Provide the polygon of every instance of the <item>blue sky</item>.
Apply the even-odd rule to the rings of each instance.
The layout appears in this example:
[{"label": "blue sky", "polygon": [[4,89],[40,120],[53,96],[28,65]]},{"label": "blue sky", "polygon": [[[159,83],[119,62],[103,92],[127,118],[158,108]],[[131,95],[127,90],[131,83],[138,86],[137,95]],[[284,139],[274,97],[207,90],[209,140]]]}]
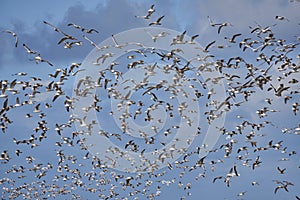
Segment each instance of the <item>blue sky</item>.
[{"label": "blue sky", "polygon": [[[160,193],[155,199],[179,199],[183,196],[187,199],[296,199],[295,195],[300,196],[300,168],[299,145],[300,139],[295,130],[299,125],[299,114],[295,115],[292,111],[292,104],[300,101],[299,94],[289,94],[283,91],[283,95],[291,95],[291,99],[285,104],[282,97],[275,96],[273,91],[261,90],[256,86],[249,100],[238,106],[233,106],[226,114],[224,126],[228,132],[237,131],[236,127],[246,121],[265,125],[260,130],[246,126],[241,134],[235,135],[231,138],[222,134],[213,149],[218,150],[207,155],[205,161],[206,171],[200,168],[188,171],[199,159],[196,155],[189,156],[188,169],[177,168],[174,162],[172,171],[166,167],[156,171],[156,176],[145,173],[141,179],[132,180],[132,184],[141,183],[134,188],[121,189],[124,178],[116,181],[113,175],[115,173],[125,176],[138,176],[111,169],[94,169],[91,163],[92,155],[87,159],[83,158],[89,152],[80,148],[77,136],[72,145],[68,145],[68,139],[76,129],[74,125],[70,128],[64,128],[62,135],[56,134],[55,124],[67,123],[72,113],[64,111],[64,97],[59,97],[55,102],[51,102],[55,92],[43,92],[37,95],[35,104],[15,108],[8,111],[7,115],[13,122],[0,137],[0,152],[7,150],[11,158],[7,164],[1,159],[0,179],[8,178],[15,179],[15,183],[0,185],[2,198],[7,199],[9,194],[4,192],[5,187],[13,189],[27,183],[32,187],[38,187],[43,180],[49,185],[54,184],[71,190],[71,194],[61,195],[57,199],[69,199],[77,194],[83,199],[97,199],[99,194],[109,197],[111,188],[115,187],[114,191],[119,194],[118,198],[126,197],[132,199],[131,193],[136,192],[135,196],[139,199],[148,199],[150,194]],[[74,63],[88,63],[89,53],[97,51],[82,36],[82,32],[66,25],[72,23],[98,30],[100,34],[85,34],[98,45],[113,35],[137,28],[147,27],[150,21],[134,17],[144,15],[153,3],[156,10],[151,17],[153,21],[165,14],[161,26],[181,33],[186,30],[187,36],[200,35],[195,40],[203,47],[216,39],[216,45],[229,45],[229,48],[211,48],[209,53],[215,56],[213,60],[223,59],[227,61],[231,57],[241,56],[247,62],[266,70],[266,63],[259,65],[255,58],[260,54],[247,49],[244,53],[237,45],[244,38],[250,37],[257,40],[261,39],[251,34],[251,27],[265,27],[270,26],[276,38],[285,39],[285,44],[299,44],[300,20],[300,3],[286,0],[238,1],[234,0],[216,1],[193,0],[181,1],[143,1],[133,0],[119,1],[115,0],[95,1],[50,1],[44,2],[33,0],[26,1],[4,0],[0,4],[0,31],[11,30],[18,35],[19,43],[15,49],[13,36],[4,32],[0,32],[0,80],[10,82],[14,80],[29,81],[33,85],[40,81],[34,81],[31,77],[39,77],[41,84],[47,85],[53,80],[48,75],[54,73],[56,69],[63,69]],[[21,140],[29,139],[33,133],[38,138],[41,132],[36,133],[32,130],[43,120],[47,120],[47,137],[34,148],[23,144],[17,145],[13,142],[14,138]],[[71,49],[65,49],[57,43],[62,36],[42,22],[47,21],[83,42],[83,46],[75,46]],[[100,105],[105,109],[97,116],[101,124],[112,133],[120,131],[111,120],[117,119],[108,116],[110,99],[104,96]],[[291,79],[299,80],[299,72],[284,78],[285,71],[277,70],[274,65],[269,71],[272,76],[272,84],[278,87],[281,82],[287,85]],[[256,135],[254,139],[257,143],[257,147],[267,147],[270,140],[273,144],[283,141],[278,151],[273,148],[263,151],[254,151],[246,137],[252,130]],[[189,147],[188,152],[196,151],[197,147],[201,147],[207,128],[205,116],[200,116],[202,132]],[[68,165],[70,169],[80,169],[81,177],[65,170],[57,173],[59,150],[68,156],[62,165]],[[54,64],[53,68],[44,63],[35,64],[33,55],[28,55],[22,45],[23,43],[40,53],[43,58]],[[223,179],[212,182],[215,177],[226,175],[235,163],[240,176],[231,178],[230,187],[226,186]],[[80,78],[69,77],[62,87],[66,96],[72,97],[73,88]],[[29,170],[40,163],[44,167],[49,163],[53,163],[53,169],[48,169],[47,175],[39,179],[35,176],[43,170],[36,172]],[[224,69],[225,73],[234,74],[242,77],[239,81],[245,82],[244,78],[248,72],[246,68]],[[274,195],[274,190],[277,185],[273,180],[293,182],[294,186],[288,186],[289,192],[281,189]],[[229,22],[232,26],[223,27],[219,35],[216,27],[210,26],[208,16],[216,23]],[[287,55],[299,66],[299,45]],[[230,157],[226,158],[223,145],[231,142],[235,141]],[[268,112],[266,117],[259,118],[256,111],[265,107],[279,112]],[[40,118],[38,113],[33,113],[34,106],[39,103],[47,117]],[[237,32],[242,34],[235,44],[230,43],[223,37],[230,37]],[[151,102],[146,95],[132,93],[134,100],[142,99],[150,106]],[[144,59],[151,64],[158,62],[159,67],[165,63],[157,56]],[[116,60],[124,66],[131,62],[125,59],[129,54],[125,54]],[[25,172],[7,173],[9,169],[25,166]],[[32,92],[29,88],[23,91],[19,88],[21,101],[29,99],[23,94]],[[259,155],[262,162],[254,171],[251,165]],[[289,91],[300,91],[299,82],[289,86]],[[16,102],[16,96],[9,94],[8,101],[10,106]],[[64,181],[62,176],[55,182],[55,175],[65,174],[70,178]],[[248,154],[243,151],[237,154],[238,148],[248,146]],[[73,186],[75,181],[83,181],[84,187]],[[27,155],[35,158],[33,163],[26,163]],[[95,173],[96,180],[88,180],[87,175]],[[165,124],[164,129],[171,124],[179,121],[176,119]],[[275,52],[266,48],[265,53],[269,56]],[[243,101],[243,96],[237,96],[235,103]],[[47,101],[53,106],[48,110],[44,107]],[[274,16],[285,16],[285,20],[276,20]],[[164,101],[170,96],[158,93]],[[267,104],[265,98],[272,98],[272,105]],[[279,174],[277,168],[286,169],[284,174]],[[19,72],[27,72],[26,76],[15,76]],[[114,140],[115,144],[123,146],[123,141]],[[16,148],[23,152],[19,157],[15,153]],[[209,100],[199,102],[199,106],[204,106]],[[96,193],[88,192],[89,188],[96,188]],[[28,112],[34,116],[29,119],[25,118]],[[137,125],[143,124],[142,118],[138,118]],[[225,90],[231,89],[224,80]],[[50,192],[43,195],[39,189],[40,197],[46,197]],[[286,128],[292,129],[287,133],[281,133]],[[7,98],[0,98],[1,106]],[[71,163],[73,155],[77,159],[75,163]],[[184,189],[188,183],[192,185],[190,189]],[[57,140],[61,142],[62,148],[56,145]],[[105,185],[100,183],[103,177],[106,181]],[[176,109],[180,103],[173,101]],[[252,186],[251,182],[257,182],[260,184]],[[135,54],[138,60],[144,57]],[[151,146],[150,151],[160,146]],[[283,77],[282,82],[278,81],[278,77]],[[168,143],[172,138],[164,138]],[[240,160],[236,159],[240,155],[244,157]],[[242,192],[247,192],[242,196],[237,195]],[[245,165],[247,158],[250,166]],[[198,78],[204,82],[204,76]],[[167,181],[173,182],[167,187]],[[293,151],[298,153],[288,156]],[[21,174],[27,177],[18,178]],[[200,91],[205,94],[209,90]],[[104,89],[98,93],[106,93]],[[282,162],[281,158],[289,158]],[[204,172],[206,177],[200,177]],[[177,118],[180,113],[175,113]]]}]

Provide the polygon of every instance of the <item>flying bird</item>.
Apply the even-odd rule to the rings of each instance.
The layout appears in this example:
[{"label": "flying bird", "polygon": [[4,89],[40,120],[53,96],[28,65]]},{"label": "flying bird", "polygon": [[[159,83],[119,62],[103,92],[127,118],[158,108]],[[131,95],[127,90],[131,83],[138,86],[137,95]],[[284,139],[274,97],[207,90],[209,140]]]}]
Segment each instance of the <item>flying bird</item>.
[{"label": "flying bird", "polygon": [[81,31],[82,27],[76,24],[72,23],[68,23],[67,26],[72,26],[77,29],[80,29]]},{"label": "flying bird", "polygon": [[89,41],[91,45],[95,47],[99,50],[101,51],[102,50],[108,48],[108,46],[101,47],[97,46],[97,44],[91,40],[91,39],[84,35],[83,34],[83,38],[88,41]]},{"label": "flying bird", "polygon": [[289,192],[288,187],[289,185],[294,186],[294,184],[288,181],[281,181],[283,182],[276,180],[272,180],[275,182],[280,185],[276,186],[275,190],[274,191],[275,195],[279,189],[283,189],[287,192]]},{"label": "flying bird", "polygon": [[15,47],[19,46],[18,45],[18,38],[17,34],[10,30],[5,30],[1,32],[5,32],[11,34],[15,39]]},{"label": "flying bird", "polygon": [[61,30],[55,26],[46,21],[43,21],[43,23],[47,25],[53,29],[55,31],[64,35],[64,37],[59,40],[57,44],[60,44],[66,40],[77,40],[76,38],[72,36],[65,33]]},{"label": "flying bird", "polygon": [[290,21],[288,19],[283,16],[275,16],[275,19],[278,20],[283,20]]},{"label": "flying bird", "polygon": [[115,38],[116,37],[112,34],[111,36],[113,41],[115,45],[115,48],[121,48],[125,45],[119,45]]},{"label": "flying bird", "polygon": [[239,34],[234,34],[231,38],[225,37],[225,39],[226,39],[231,43],[237,43],[235,42],[235,38],[236,38],[242,35],[241,33],[237,33]]},{"label": "flying bird", "polygon": [[195,44],[194,40],[198,37],[199,37],[199,34],[195,34],[197,35],[192,36],[190,40],[185,43],[189,44]]},{"label": "flying bird", "polygon": [[51,66],[53,66],[53,64],[49,61],[42,58],[41,57],[39,53],[35,58],[36,65],[37,64],[40,62],[44,62]]},{"label": "flying bird", "polygon": [[100,32],[93,28],[89,29],[88,29],[81,26],[73,23],[69,23],[69,24],[66,25],[68,26],[72,26],[77,29],[81,30],[83,32],[90,34],[94,32],[98,33]]},{"label": "flying bird", "polygon": [[30,49],[27,45],[23,43],[23,47],[25,48],[27,53],[30,54],[36,54],[37,52]]},{"label": "flying bird", "polygon": [[153,3],[150,8],[148,10],[147,15],[143,16],[134,16],[138,18],[150,19],[150,16],[155,12],[154,5]]},{"label": "flying bird", "polygon": [[186,33],[186,32],[185,30],[182,34],[178,35],[174,38],[173,37],[173,42],[169,45],[171,46],[177,44],[183,44],[184,42],[184,40],[183,40]]},{"label": "flying bird", "polygon": [[154,43],[155,42],[156,42],[158,38],[160,38],[164,37],[168,34],[170,34],[164,31],[156,35],[152,35],[149,31],[145,30],[151,37]]},{"label": "flying bird", "polygon": [[220,33],[222,28],[228,26],[232,26],[232,24],[227,22],[221,23],[213,23],[213,22],[209,16],[208,17],[209,22],[212,27],[218,27],[218,31],[217,31],[219,35]]},{"label": "flying bird", "polygon": [[281,170],[278,166],[277,169],[279,173],[280,174],[284,174],[284,173],[286,169],[287,168],[282,169]]},{"label": "flying bird", "polygon": [[203,52],[207,52],[205,53],[209,52],[208,49],[217,41],[213,41],[211,42],[207,45],[206,46],[203,51]]},{"label": "flying bird", "polygon": [[161,25],[161,22],[160,21],[166,16],[162,15],[164,16],[159,17],[156,21],[149,23],[149,26],[157,25]]},{"label": "flying bird", "polygon": [[64,48],[66,49],[70,49],[74,46],[72,45],[81,46],[82,45],[82,41],[78,41],[70,42],[64,41]]}]

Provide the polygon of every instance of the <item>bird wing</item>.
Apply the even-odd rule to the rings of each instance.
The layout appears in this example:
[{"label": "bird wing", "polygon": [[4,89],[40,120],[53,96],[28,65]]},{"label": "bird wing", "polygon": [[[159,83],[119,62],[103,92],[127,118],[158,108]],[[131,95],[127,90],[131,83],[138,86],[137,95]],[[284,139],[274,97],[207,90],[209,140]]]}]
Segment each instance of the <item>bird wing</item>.
[{"label": "bird wing", "polygon": [[220,25],[218,28],[218,33],[219,35],[222,28],[224,25]]},{"label": "bird wing", "polygon": [[161,17],[157,19],[157,23],[159,23],[165,16],[164,15],[162,16]]},{"label": "bird wing", "polygon": [[179,41],[183,41],[183,39],[186,33],[186,30],[180,35],[179,40]]},{"label": "bird wing", "polygon": [[233,42],[235,38],[242,35],[241,33],[237,34],[236,34],[232,36],[232,40]]},{"label": "bird wing", "polygon": [[48,65],[53,66],[53,65],[50,61],[42,59],[41,58],[41,62],[46,62]]},{"label": "bird wing", "polygon": [[234,171],[234,172],[236,176],[239,176],[239,173],[238,175],[236,164],[234,164],[234,169],[233,167]]},{"label": "bird wing", "polygon": [[205,47],[205,49],[203,50],[207,51],[209,47],[215,43],[217,41],[214,41],[210,43]]},{"label": "bird wing", "polygon": [[27,51],[31,51],[27,45],[23,43],[23,46]]},{"label": "bird wing", "polygon": [[281,186],[277,186],[274,191],[275,195],[276,194],[278,190],[280,187]]},{"label": "bird wing", "polygon": [[198,34],[196,35],[195,35],[191,37],[191,41],[195,41],[193,40],[199,36],[199,34]]}]

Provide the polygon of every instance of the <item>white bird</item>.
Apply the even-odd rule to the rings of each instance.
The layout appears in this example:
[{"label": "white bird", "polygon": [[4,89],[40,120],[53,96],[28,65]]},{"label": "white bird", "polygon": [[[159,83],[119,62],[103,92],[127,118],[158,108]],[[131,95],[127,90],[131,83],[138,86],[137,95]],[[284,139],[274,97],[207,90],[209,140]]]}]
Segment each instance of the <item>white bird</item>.
[{"label": "white bird", "polygon": [[35,61],[37,65],[39,62],[46,62],[48,65],[53,66],[53,64],[49,61],[41,58],[40,54],[39,54],[35,57]]},{"label": "white bird", "polygon": [[151,5],[151,6],[148,10],[148,11],[147,15],[143,16],[134,16],[138,18],[150,19],[150,16],[155,12],[154,5],[155,4]]},{"label": "white bird", "polygon": [[81,46],[82,45],[82,41],[78,41],[70,42],[64,41],[64,48],[66,49],[70,49],[74,46],[73,45]]},{"label": "white bird", "polygon": [[39,110],[40,103],[36,105],[33,112],[36,113],[41,112],[40,108]]},{"label": "white bird", "polygon": [[57,44],[60,44],[66,40],[77,40],[76,38],[63,32],[63,31],[53,25],[46,21],[43,21],[43,23],[49,26],[55,30],[53,31],[55,31],[64,35],[64,37],[59,40]]},{"label": "white bird", "polygon": [[156,25],[161,25],[160,21],[166,16],[162,16],[160,17],[155,21],[150,23],[149,22],[149,26]]},{"label": "white bird", "polygon": [[98,33],[100,32],[93,28],[89,29],[88,29],[81,26],[73,23],[69,23],[69,24],[66,25],[68,26],[72,26],[77,29],[79,29],[83,32],[85,32],[89,34],[93,33],[94,32]]},{"label": "white bird", "polygon": [[95,62],[92,64],[97,65],[101,64],[99,62],[100,59],[102,59],[102,63],[104,63],[106,59],[113,56],[113,53],[108,53],[104,54],[97,58]]},{"label": "white bird", "polygon": [[278,20],[283,20],[290,21],[288,19],[283,16],[275,16],[275,19]]},{"label": "white bird", "polygon": [[110,46],[106,46],[99,48],[101,47],[97,46],[97,44],[92,41],[92,40],[87,37],[88,36],[83,35],[83,38],[90,42],[91,45],[95,47],[99,50],[101,51],[102,50],[109,47]]},{"label": "white bird", "polygon": [[177,44],[182,44],[185,42],[183,40],[186,33],[186,32],[185,30],[182,34],[178,35],[177,36],[173,38],[173,43],[172,41],[171,46]]},{"label": "white bird", "polygon": [[194,40],[199,36],[199,34],[195,34],[197,35],[192,36],[190,40],[185,42],[188,44],[195,44]]},{"label": "white bird", "polygon": [[213,23],[209,16],[208,15],[208,19],[209,21],[211,26],[213,27],[218,26],[218,31],[217,31],[219,35],[222,28],[223,27],[227,26],[231,26],[233,25],[227,22],[221,23]]},{"label": "white bird", "polygon": [[149,31],[145,30],[151,37],[151,40],[152,38],[153,42],[156,42],[158,38],[163,37],[164,37],[168,34],[170,34],[164,31],[156,35],[152,35]]},{"label": "white bird", "polygon": [[18,45],[18,38],[17,34],[10,30],[4,30],[6,31],[2,31],[10,34],[15,38],[15,47],[19,46]]},{"label": "white bird", "polygon": [[115,45],[115,48],[120,48],[120,49],[125,45],[119,45],[115,38],[113,34],[111,36],[113,41]]},{"label": "white bird", "polygon": [[37,52],[30,49],[27,45],[23,43],[23,46],[26,50],[28,54],[36,54]]}]

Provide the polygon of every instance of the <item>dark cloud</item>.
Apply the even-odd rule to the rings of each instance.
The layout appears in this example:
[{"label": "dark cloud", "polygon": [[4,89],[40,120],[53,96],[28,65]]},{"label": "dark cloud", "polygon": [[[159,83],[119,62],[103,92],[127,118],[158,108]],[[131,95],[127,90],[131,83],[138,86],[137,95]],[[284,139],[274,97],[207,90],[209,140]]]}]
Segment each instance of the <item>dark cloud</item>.
[{"label": "dark cloud", "polygon": [[[147,26],[149,22],[154,20],[163,15],[167,16],[163,20],[163,26],[169,28],[181,31],[187,30],[188,35],[200,34],[200,37],[196,39],[204,46],[213,40],[220,37],[215,29],[210,26],[206,16],[211,16],[211,18],[217,22],[229,22],[233,24],[230,30],[225,28],[223,33],[230,35],[237,32],[250,33],[249,26],[256,26],[256,23],[266,26],[277,23],[281,25],[276,31],[276,36],[285,38],[291,41],[295,41],[300,26],[295,26],[294,22],[300,21],[299,15],[295,14],[298,12],[300,4],[277,1],[272,3],[268,0],[254,2],[228,0],[224,3],[214,0],[208,2],[198,1],[173,1],[169,0],[163,1],[142,2],[138,1],[123,1],[111,0],[104,3],[100,3],[93,8],[77,3],[67,9],[63,18],[59,21],[53,19],[54,13],[47,13],[45,17],[32,22],[31,26],[25,26],[23,21],[13,19],[13,30],[19,35],[19,47],[15,50],[12,44],[13,39],[6,35],[0,38],[1,45],[0,50],[0,66],[3,70],[4,60],[10,60],[10,62],[22,63],[30,59],[22,47],[23,42],[35,50],[41,53],[42,57],[49,60],[59,67],[72,62],[81,62],[85,57],[93,48],[82,36],[82,31],[66,25],[71,22],[87,28],[96,28],[101,33],[97,34],[88,35],[95,43],[99,43],[114,34],[130,29],[140,27]],[[83,46],[70,49],[64,49],[62,45],[57,45],[57,43],[63,35],[54,31],[49,27],[43,24],[43,20],[48,21],[61,29],[65,32],[76,37],[79,41],[83,41]],[[144,15],[147,11],[151,4],[155,4],[155,12],[150,20],[146,20],[133,17],[136,15]],[[290,19],[289,23],[280,21],[273,19],[277,15],[283,15]]]},{"label": "dark cloud", "polygon": [[[144,22],[136,19],[132,10],[133,5],[126,1],[109,1],[105,7],[101,4],[91,10],[87,10],[82,4],[71,6],[67,11],[63,19],[58,23],[51,22],[51,17],[37,20],[34,24],[34,28],[30,30],[26,30],[22,23],[15,23],[13,30],[18,33],[19,39],[19,50],[13,49],[11,43],[7,41],[9,39],[9,35],[4,37],[4,41],[1,41],[3,45],[0,49],[1,54],[0,63],[8,56],[12,56],[16,58],[16,61],[21,62],[27,57],[25,51],[22,46],[22,43],[26,43],[31,48],[39,52],[46,59],[50,60],[57,65],[70,62],[81,61],[93,48],[82,36],[83,33],[79,30],[72,27],[68,27],[67,24],[71,22],[75,23],[87,28],[93,28],[99,31],[99,34],[88,35],[95,43],[99,43],[113,34],[133,28],[144,26]],[[71,49],[64,49],[62,44],[57,46],[57,42],[64,36],[62,34],[58,33],[43,23],[43,20],[47,21],[51,23],[68,34],[76,37],[79,41],[83,41],[83,46],[79,47],[76,46]],[[9,51],[9,53],[4,53]]]}]

